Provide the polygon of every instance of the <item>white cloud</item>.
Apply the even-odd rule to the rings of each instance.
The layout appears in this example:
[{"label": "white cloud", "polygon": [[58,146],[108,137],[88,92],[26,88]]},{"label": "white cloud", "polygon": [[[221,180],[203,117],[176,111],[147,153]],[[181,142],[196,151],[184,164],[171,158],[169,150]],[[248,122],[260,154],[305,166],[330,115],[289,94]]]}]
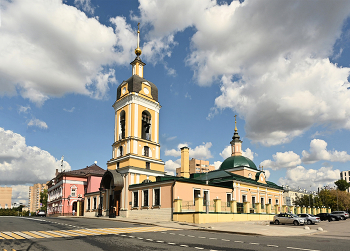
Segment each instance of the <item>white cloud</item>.
[{"label": "white cloud", "polygon": [[319,139],[313,139],[310,143],[310,149],[308,153],[305,149],[302,152],[302,161],[307,164],[315,163],[316,162],[320,160],[336,161],[341,162],[345,162],[350,161],[350,155],[345,151],[335,151],[337,150],[329,151],[327,149],[327,144],[328,143],[323,140]]},{"label": "white cloud", "polygon": [[70,108],[72,109],[64,109],[66,108],[63,109],[64,111],[72,113],[75,109],[75,107]]},{"label": "white cloud", "polygon": [[28,104],[28,106],[23,107],[25,106],[20,106],[18,110],[19,113],[28,113],[31,109],[31,108]]},{"label": "white cloud", "polygon": [[334,182],[339,179],[340,175],[340,170],[336,169],[334,171],[332,167],[322,167],[318,170],[312,169],[306,169],[302,166],[298,166],[292,169],[288,169],[285,177],[279,179],[278,183],[281,185],[288,185],[291,187],[300,187],[305,189],[310,190],[310,185],[312,190],[317,190],[318,187],[322,187],[326,185],[334,186]]},{"label": "white cloud", "polygon": [[35,118],[34,118],[30,120],[27,125],[30,127],[32,126],[39,127],[41,129],[48,129],[48,127],[46,123],[45,122]]},{"label": "white cloud", "polygon": [[301,162],[300,156],[292,151],[287,151],[289,152],[277,152],[277,153],[273,155],[273,161],[269,159],[270,160],[265,160],[259,164],[261,165],[259,166],[263,166],[263,168],[270,168],[274,170],[276,170],[284,168],[293,168],[300,164]]},{"label": "white cloud", "polygon": [[271,174],[269,170],[264,170],[266,178],[266,180],[268,180]]},{"label": "white cloud", "polygon": [[[224,159],[225,159],[231,156],[232,152],[230,144],[229,146],[226,146],[222,152],[221,151],[220,156]],[[242,151],[242,154],[243,156],[248,158],[252,160],[253,162],[254,156],[255,155],[257,154],[253,152],[252,152],[250,148],[248,148],[244,151]]]},{"label": "white cloud", "polygon": [[85,11],[86,12],[92,14],[94,14],[94,9],[95,9],[91,4],[91,0],[74,0],[74,4],[78,7]]},{"label": "white cloud", "polygon": [[[54,177],[56,168],[60,169],[60,161],[53,157],[50,153],[35,146],[27,146],[24,137],[9,130],[6,131],[2,128],[0,128],[0,183],[6,185],[21,185],[29,183],[45,183],[49,180]],[[65,170],[71,170],[70,164],[64,161]]]},{"label": "white cloud", "polygon": [[158,51],[164,50],[168,53],[174,43],[173,35],[191,26],[195,32],[191,39],[191,51],[186,63],[193,68],[195,77],[201,86],[210,85],[214,80],[221,79],[221,95],[216,99],[213,114],[218,110],[228,108],[236,111],[246,122],[246,136],[256,142],[266,145],[275,145],[289,142],[317,123],[334,128],[343,128],[350,129],[350,95],[348,77],[350,68],[337,66],[329,61],[333,54],[333,46],[341,34],[342,27],[350,12],[350,2],[346,1],[320,1],[316,3],[311,1],[278,1],[271,4],[267,1],[233,1],[229,4],[219,4],[215,1],[192,1],[180,0],[168,1],[156,0],[152,1],[142,0],[139,7],[141,13],[140,20],[151,25],[152,29],[148,35],[151,42],[157,44]]},{"label": "white cloud", "polygon": [[220,165],[221,167],[222,162],[220,161],[215,161],[214,164],[210,164],[214,166],[216,170],[219,169]]},{"label": "white cloud", "polygon": [[[110,18],[111,25],[116,28],[104,26],[95,18],[88,18],[84,13],[72,6],[66,5],[59,1],[44,1],[40,0],[24,1],[14,0],[16,1],[3,1],[1,7],[1,16],[2,22],[0,32],[0,48],[2,52],[0,64],[0,95],[15,95],[19,93],[22,97],[27,98],[38,105],[42,105],[49,97],[60,97],[67,93],[73,93],[86,95],[99,99],[108,94],[108,85],[116,83],[114,72],[110,67],[115,64],[124,65],[132,61],[136,38],[136,32],[132,30],[123,17]],[[89,1],[80,0],[75,2],[86,7],[91,6]]]},{"label": "white cloud", "polygon": [[181,167],[181,159],[179,159],[175,161],[169,160],[165,162],[165,172],[169,175],[177,176],[176,175],[176,168]]},{"label": "white cloud", "polygon": [[[205,143],[204,141],[203,144],[195,147],[194,149],[190,148],[189,149],[189,157],[192,158],[203,160],[205,160],[213,157],[211,154],[210,149],[212,145],[213,144],[210,142]],[[165,150],[165,155],[168,156],[179,157],[181,156],[181,152],[180,148],[185,147],[185,146],[188,147],[188,143],[182,143],[178,145],[177,149],[175,149]]]},{"label": "white cloud", "polygon": [[27,185],[15,185],[10,187],[12,187],[12,204],[15,202],[22,203],[27,206],[29,206],[28,202],[29,186]]}]

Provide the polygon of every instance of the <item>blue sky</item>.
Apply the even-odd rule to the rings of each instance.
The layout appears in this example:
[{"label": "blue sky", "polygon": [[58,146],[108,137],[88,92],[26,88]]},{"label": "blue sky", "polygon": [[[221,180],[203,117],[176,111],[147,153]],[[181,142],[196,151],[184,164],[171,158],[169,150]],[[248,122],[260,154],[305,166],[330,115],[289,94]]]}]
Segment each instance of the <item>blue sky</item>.
[{"label": "blue sky", "polygon": [[208,160],[217,166],[229,155],[228,147],[234,130],[234,115],[238,114],[237,125],[243,144],[244,154],[266,170],[269,180],[282,185],[312,189],[330,184],[339,178],[339,171],[349,170],[350,152],[348,141],[350,125],[349,45],[350,33],[349,25],[350,3],[346,1],[247,1],[167,0],[114,1],[76,0],[66,1],[52,0],[1,1],[0,54],[0,185],[14,186],[13,201],[27,201],[28,185],[49,180],[60,165],[60,157],[64,155],[66,169],[79,169],[96,162],[104,169],[112,154],[114,115],[112,105],[116,98],[117,85],[131,76],[130,62],[135,58],[137,23],[141,22],[141,58],[145,62],[144,77],[159,88],[161,158],[166,164],[166,171],[172,173],[179,164],[179,146],[190,146],[190,157]]}]

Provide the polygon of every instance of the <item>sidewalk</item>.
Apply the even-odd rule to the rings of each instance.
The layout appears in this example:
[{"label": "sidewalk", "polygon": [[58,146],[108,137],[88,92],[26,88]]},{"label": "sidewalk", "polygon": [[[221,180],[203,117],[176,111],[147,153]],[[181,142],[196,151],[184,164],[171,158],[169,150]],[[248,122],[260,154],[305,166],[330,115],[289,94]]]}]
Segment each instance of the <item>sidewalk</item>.
[{"label": "sidewalk", "polygon": [[197,230],[217,232],[221,232],[238,234],[249,235],[277,236],[287,236],[310,235],[325,232],[317,230],[318,226],[316,225],[295,226],[281,225],[272,225],[268,222],[232,222],[210,223],[197,224],[191,223],[168,221],[159,221],[155,219],[135,219],[120,217],[113,218],[103,217],[98,218],[96,217],[84,217],[91,219],[118,221],[134,223],[138,223],[158,226],[170,228],[193,230]]}]

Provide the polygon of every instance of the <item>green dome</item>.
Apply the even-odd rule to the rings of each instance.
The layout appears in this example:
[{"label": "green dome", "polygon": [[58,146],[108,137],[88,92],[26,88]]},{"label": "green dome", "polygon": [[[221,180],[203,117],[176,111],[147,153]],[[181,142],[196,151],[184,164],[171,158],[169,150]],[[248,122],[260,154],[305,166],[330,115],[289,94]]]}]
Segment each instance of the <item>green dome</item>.
[{"label": "green dome", "polygon": [[219,170],[224,170],[236,168],[242,167],[246,167],[257,170],[256,166],[253,161],[250,160],[250,159],[243,156],[232,156],[228,158],[221,164]]}]

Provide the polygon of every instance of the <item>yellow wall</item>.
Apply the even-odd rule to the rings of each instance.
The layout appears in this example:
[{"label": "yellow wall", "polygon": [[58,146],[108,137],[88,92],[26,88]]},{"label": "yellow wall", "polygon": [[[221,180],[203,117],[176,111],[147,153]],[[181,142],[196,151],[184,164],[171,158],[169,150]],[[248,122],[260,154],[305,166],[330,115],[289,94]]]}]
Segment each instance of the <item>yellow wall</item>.
[{"label": "yellow wall", "polygon": [[191,213],[182,213],[180,214],[174,214],[173,216],[173,220],[176,221],[194,223],[207,223],[220,222],[241,221],[272,221],[274,216],[275,215],[261,214],[219,214]]}]

